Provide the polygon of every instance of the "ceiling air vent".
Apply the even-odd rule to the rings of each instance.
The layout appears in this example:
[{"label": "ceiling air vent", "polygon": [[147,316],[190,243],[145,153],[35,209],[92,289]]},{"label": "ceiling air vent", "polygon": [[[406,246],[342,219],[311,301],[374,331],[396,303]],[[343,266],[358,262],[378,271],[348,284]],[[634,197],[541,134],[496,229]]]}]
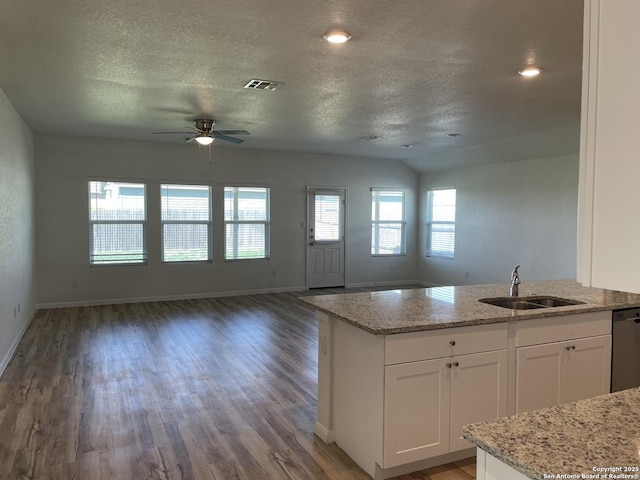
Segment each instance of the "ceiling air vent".
[{"label": "ceiling air vent", "polygon": [[283,84],[283,82],[255,79],[251,79],[243,88],[258,90],[274,91]]}]

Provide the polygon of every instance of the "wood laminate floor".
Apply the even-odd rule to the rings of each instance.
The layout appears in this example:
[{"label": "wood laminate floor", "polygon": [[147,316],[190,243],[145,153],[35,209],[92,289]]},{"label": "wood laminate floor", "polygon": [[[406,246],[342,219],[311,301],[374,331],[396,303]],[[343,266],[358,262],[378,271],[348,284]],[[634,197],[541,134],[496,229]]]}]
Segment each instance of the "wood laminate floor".
[{"label": "wood laminate floor", "polygon": [[[274,480],[284,479],[363,480],[370,478],[335,445],[327,445],[312,435],[316,412],[317,376],[317,324],[312,310],[289,293],[191,300],[39,310],[0,380],[0,479],[67,480],[121,479]],[[468,480],[476,477],[474,459],[399,477],[403,480]]]}]

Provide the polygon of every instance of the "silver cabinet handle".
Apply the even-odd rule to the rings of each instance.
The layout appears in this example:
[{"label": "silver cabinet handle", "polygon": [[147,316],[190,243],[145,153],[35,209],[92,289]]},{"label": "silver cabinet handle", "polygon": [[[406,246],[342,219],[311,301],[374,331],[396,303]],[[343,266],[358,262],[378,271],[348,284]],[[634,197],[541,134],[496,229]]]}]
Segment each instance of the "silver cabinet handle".
[{"label": "silver cabinet handle", "polygon": [[455,346],[456,345],[456,341],[454,340],[452,340],[448,343],[452,346]]},{"label": "silver cabinet handle", "polygon": [[574,345],[569,346],[565,347],[565,349],[568,351],[577,349],[576,348],[576,346]]},{"label": "silver cabinet handle", "polygon": [[453,365],[449,362],[448,362],[445,364],[447,368],[451,368],[452,366]]},{"label": "silver cabinet handle", "polygon": [[459,365],[459,361],[458,363],[457,361],[453,363],[454,368],[455,367],[458,367]]}]

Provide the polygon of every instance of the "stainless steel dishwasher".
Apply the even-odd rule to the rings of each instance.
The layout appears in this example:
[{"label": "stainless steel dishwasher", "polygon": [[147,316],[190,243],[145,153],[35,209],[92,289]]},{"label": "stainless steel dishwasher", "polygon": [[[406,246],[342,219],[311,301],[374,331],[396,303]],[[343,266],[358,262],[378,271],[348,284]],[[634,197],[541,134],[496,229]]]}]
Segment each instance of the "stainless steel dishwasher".
[{"label": "stainless steel dishwasher", "polygon": [[634,387],[640,386],[640,308],[633,308],[613,311],[612,326],[612,364],[611,387],[612,392]]}]

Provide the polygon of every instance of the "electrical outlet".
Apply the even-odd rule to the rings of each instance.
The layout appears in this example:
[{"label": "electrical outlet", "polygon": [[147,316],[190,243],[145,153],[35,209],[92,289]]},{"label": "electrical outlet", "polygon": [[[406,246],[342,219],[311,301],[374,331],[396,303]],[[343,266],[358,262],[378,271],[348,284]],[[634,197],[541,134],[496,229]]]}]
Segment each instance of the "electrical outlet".
[{"label": "electrical outlet", "polygon": [[278,275],[278,271],[277,270],[273,270],[272,272],[272,276],[275,277],[279,276]]},{"label": "electrical outlet", "polygon": [[75,280],[74,279],[71,283],[71,284],[73,288],[77,288],[78,286],[78,282]]},{"label": "electrical outlet", "polygon": [[14,307],[14,319],[18,318],[17,317],[17,308]]},{"label": "electrical outlet", "polygon": [[18,304],[17,309],[18,313],[20,313],[21,309],[21,304]]}]

